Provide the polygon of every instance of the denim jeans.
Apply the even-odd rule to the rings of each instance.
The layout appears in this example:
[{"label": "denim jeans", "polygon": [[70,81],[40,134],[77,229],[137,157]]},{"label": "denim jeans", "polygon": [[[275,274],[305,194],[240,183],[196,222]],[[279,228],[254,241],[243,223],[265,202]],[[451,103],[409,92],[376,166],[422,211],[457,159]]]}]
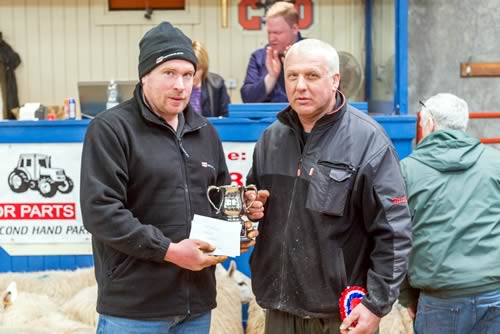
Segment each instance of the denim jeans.
[{"label": "denim jeans", "polygon": [[96,334],[208,334],[210,329],[211,316],[211,312],[208,312],[199,314],[186,316],[176,316],[167,318],[164,320],[139,320],[126,318],[122,318],[105,315],[99,315],[99,319]]},{"label": "denim jeans", "polygon": [[500,333],[500,291],[496,291],[479,295],[447,299],[432,297],[423,293],[420,294],[417,311],[415,325],[415,334],[467,334],[471,333],[478,334],[496,334]]}]

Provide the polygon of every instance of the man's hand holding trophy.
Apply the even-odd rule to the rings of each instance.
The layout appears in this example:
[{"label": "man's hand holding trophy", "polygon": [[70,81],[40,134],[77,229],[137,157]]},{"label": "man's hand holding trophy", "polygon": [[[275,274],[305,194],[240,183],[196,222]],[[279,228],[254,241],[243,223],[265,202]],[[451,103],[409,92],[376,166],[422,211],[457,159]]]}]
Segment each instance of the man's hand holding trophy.
[{"label": "man's hand holding trophy", "polygon": [[[257,190],[256,186],[252,185],[244,186],[230,185],[224,186],[210,186],[207,191],[207,196],[209,201],[215,210],[217,214],[221,214],[225,220],[241,224],[240,241],[240,252],[243,253],[255,244],[255,239],[258,235],[258,231],[254,226],[253,221],[261,219],[264,215],[264,207],[270,192],[266,190]],[[218,196],[217,206],[212,199]]]}]

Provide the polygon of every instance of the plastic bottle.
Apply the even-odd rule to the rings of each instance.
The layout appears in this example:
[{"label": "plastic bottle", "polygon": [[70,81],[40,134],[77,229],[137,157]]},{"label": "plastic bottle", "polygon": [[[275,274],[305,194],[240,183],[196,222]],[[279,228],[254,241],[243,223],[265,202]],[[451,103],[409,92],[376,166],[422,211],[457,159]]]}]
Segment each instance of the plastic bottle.
[{"label": "plastic bottle", "polygon": [[63,109],[64,113],[64,118],[62,119],[69,119],[69,98],[66,98],[64,101]]},{"label": "plastic bottle", "polygon": [[108,85],[107,92],[107,98],[106,109],[109,109],[119,104],[118,99],[118,91],[116,82],[113,80],[111,80]]},{"label": "plastic bottle", "polygon": [[76,102],[74,98],[69,98],[68,105],[69,103],[69,108],[68,119],[72,119],[72,120],[76,119]]}]

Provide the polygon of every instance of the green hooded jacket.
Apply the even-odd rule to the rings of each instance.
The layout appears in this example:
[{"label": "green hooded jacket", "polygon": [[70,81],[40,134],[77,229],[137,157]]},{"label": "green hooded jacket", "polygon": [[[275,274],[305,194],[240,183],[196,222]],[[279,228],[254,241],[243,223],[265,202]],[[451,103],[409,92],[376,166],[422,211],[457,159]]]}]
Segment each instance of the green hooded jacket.
[{"label": "green hooded jacket", "polygon": [[440,298],[448,298],[478,294],[500,289],[500,152],[482,144],[462,131],[446,129],[437,131],[424,138],[412,154],[401,162],[403,175],[407,186],[408,202],[412,216],[413,248],[410,256],[408,277],[411,287],[419,289]]}]

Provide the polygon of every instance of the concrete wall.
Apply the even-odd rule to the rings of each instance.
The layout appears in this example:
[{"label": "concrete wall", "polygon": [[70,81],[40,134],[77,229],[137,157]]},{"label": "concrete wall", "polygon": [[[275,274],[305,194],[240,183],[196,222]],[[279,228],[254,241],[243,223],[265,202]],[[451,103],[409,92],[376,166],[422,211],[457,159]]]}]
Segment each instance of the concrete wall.
[{"label": "concrete wall", "polygon": [[[463,98],[468,102],[470,111],[493,111],[500,112],[500,78],[461,78],[459,67],[461,62],[466,62],[470,58],[474,62],[500,62],[500,0],[477,0],[473,1],[451,0],[409,0],[409,112],[414,113],[419,110],[418,100],[427,98],[439,92],[450,92]],[[492,120],[471,120],[468,132],[476,136],[483,137],[500,137],[500,119]]]}]

